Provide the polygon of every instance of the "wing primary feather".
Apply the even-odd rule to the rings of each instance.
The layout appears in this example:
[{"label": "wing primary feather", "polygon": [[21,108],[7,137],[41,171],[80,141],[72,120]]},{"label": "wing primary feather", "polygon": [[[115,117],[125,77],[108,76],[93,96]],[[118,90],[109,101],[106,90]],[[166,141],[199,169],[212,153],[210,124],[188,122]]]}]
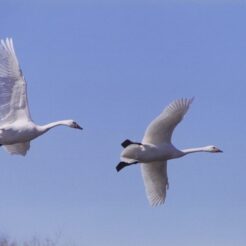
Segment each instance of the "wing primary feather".
[{"label": "wing primary feather", "polygon": [[15,53],[14,46],[12,38],[6,38],[5,40],[1,39],[0,44],[0,125],[15,121],[17,118],[29,121],[31,118],[29,110],[26,89],[26,82],[22,74],[17,57]]},{"label": "wing primary feather", "polygon": [[165,108],[160,115],[153,120],[147,128],[144,135],[142,142],[143,143],[159,144],[164,142],[171,143],[171,139],[173,131],[179,122],[181,121],[188,110],[190,105],[193,101],[194,98],[186,99],[188,98],[182,98],[180,99],[172,102],[166,107]]},{"label": "wing primary feather", "polygon": [[151,206],[156,206],[161,204],[164,203],[166,195],[166,191],[168,186],[167,165],[167,161],[157,161],[159,162],[145,163],[141,164],[141,171],[144,183],[146,195]]}]

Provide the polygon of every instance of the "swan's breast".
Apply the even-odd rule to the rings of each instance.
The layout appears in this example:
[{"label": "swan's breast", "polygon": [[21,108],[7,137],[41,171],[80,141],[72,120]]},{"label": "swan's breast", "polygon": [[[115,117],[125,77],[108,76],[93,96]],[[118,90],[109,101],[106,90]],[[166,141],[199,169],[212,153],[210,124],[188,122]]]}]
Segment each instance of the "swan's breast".
[{"label": "swan's breast", "polygon": [[165,144],[167,143],[158,146],[150,144],[145,144],[142,149],[142,150],[139,154],[139,159],[137,159],[141,162],[145,162],[161,161],[165,161],[171,159],[177,158],[182,156],[182,152],[177,149],[171,144]]},{"label": "swan's breast", "polygon": [[123,161],[130,162],[137,161],[143,163],[147,163],[157,161],[165,161],[171,159],[178,158],[184,155],[183,154],[183,153],[177,149],[171,144],[164,143],[160,145],[146,144],[140,145],[136,144],[132,144],[127,147],[123,150],[121,154],[121,158]]},{"label": "swan's breast", "polygon": [[29,141],[33,139],[38,136],[38,133],[34,123],[30,122],[24,122],[26,123],[16,121],[12,124],[1,127],[0,134],[0,143],[3,144],[12,144],[20,142],[24,142]]}]

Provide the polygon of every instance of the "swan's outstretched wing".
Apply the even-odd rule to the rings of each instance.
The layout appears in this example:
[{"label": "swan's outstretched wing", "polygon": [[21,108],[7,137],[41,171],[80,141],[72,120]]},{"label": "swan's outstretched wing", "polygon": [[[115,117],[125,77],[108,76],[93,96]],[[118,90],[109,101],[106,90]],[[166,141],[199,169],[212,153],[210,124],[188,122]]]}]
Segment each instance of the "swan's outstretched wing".
[{"label": "swan's outstretched wing", "polygon": [[149,202],[151,206],[156,206],[161,204],[164,203],[166,195],[166,191],[168,187],[167,165],[167,161],[160,161],[156,162],[153,162],[145,164],[145,163],[141,164],[141,170],[144,182],[146,194]]},{"label": "swan's outstretched wing", "polygon": [[25,156],[27,151],[29,150],[30,146],[30,142],[25,142],[21,143],[18,143],[10,145],[3,145],[3,146],[7,152],[9,152],[11,154],[21,155]]},{"label": "swan's outstretched wing", "polygon": [[30,114],[28,107],[27,95],[26,90],[26,83],[23,76],[15,53],[12,39],[7,38],[5,41],[1,39],[0,46],[0,125],[8,123],[14,122],[17,118],[23,120],[27,120],[31,119]]},{"label": "swan's outstretched wing", "polygon": [[159,144],[163,142],[166,142],[170,144],[173,131],[176,126],[182,119],[185,114],[189,108],[189,107],[193,100],[193,98],[191,99],[182,99],[176,100],[169,104],[159,116],[153,120],[147,128],[145,132],[144,139],[143,137],[142,143],[148,143]]}]

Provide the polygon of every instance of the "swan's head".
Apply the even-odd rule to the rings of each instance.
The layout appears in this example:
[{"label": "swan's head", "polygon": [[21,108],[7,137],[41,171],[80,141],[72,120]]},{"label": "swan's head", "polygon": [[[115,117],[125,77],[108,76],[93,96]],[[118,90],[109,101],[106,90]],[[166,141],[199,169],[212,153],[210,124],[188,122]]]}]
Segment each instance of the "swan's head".
[{"label": "swan's head", "polygon": [[78,129],[82,130],[83,129],[79,124],[72,120],[69,120],[68,122],[68,126],[72,128]]},{"label": "swan's head", "polygon": [[206,149],[207,152],[215,153],[219,153],[224,152],[217,147],[213,145],[210,146],[207,146]]}]

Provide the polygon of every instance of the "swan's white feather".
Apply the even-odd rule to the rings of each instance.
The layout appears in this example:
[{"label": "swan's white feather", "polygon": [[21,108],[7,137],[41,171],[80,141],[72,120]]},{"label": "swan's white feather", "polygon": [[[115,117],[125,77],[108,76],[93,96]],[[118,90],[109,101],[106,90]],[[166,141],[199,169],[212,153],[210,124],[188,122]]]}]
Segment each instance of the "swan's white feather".
[{"label": "swan's white feather", "polygon": [[169,104],[158,117],[153,120],[147,128],[144,135],[142,142],[143,143],[149,143],[158,145],[164,142],[169,143],[171,143],[171,139],[173,131],[178,123],[182,120],[184,115],[185,115],[189,108],[189,107],[193,100],[193,98],[191,99],[182,99],[176,100]]},{"label": "swan's white feather", "polygon": [[26,83],[21,70],[19,64],[14,48],[12,39],[7,38],[6,40],[0,40],[0,143],[10,154],[16,154],[25,155],[30,146],[30,141],[46,132],[52,128],[61,125],[65,125],[71,127],[71,128],[82,129],[75,121],[69,120],[57,121],[41,126],[34,124],[31,118],[28,105]]},{"label": "swan's white feather", "polygon": [[151,206],[156,206],[161,204],[164,203],[166,195],[166,191],[168,187],[167,165],[167,161],[155,161],[157,162],[145,163],[141,164],[141,170],[144,182],[145,190],[148,200]]},{"label": "swan's white feather", "polygon": [[[178,150],[171,142],[172,133],[176,126],[182,119],[188,110],[193,98],[191,99],[182,99],[176,100],[169,104],[159,116],[150,123],[145,132],[142,142],[137,144],[131,144],[131,140],[129,145],[125,147],[123,143],[124,149],[121,154],[121,160],[126,163],[130,164],[142,163],[141,168],[146,194],[151,206],[155,206],[164,203],[168,186],[167,164],[167,160],[181,157],[189,153],[202,152],[218,153],[223,151],[213,145],[182,150]],[[119,167],[116,171],[120,171]]]},{"label": "swan's white feather", "polygon": [[28,105],[26,87],[26,83],[19,66],[18,60],[15,53],[13,44],[12,39],[7,38],[6,41],[1,40],[0,45],[0,126],[7,123],[9,124],[17,120],[29,121],[31,119],[29,110]]},{"label": "swan's white feather", "polygon": [[11,154],[16,154],[25,156],[30,147],[30,142],[28,141],[29,142],[15,143],[17,144],[7,145],[3,145],[4,149]]}]

